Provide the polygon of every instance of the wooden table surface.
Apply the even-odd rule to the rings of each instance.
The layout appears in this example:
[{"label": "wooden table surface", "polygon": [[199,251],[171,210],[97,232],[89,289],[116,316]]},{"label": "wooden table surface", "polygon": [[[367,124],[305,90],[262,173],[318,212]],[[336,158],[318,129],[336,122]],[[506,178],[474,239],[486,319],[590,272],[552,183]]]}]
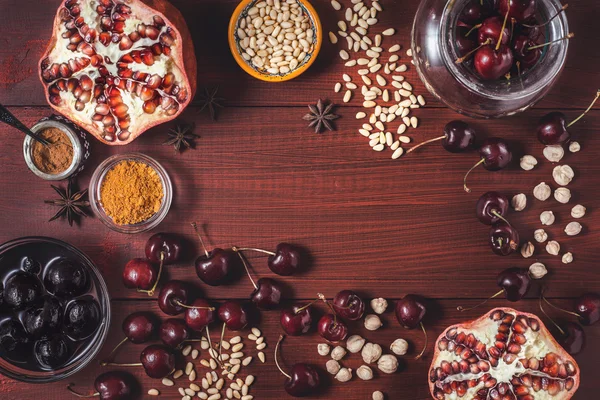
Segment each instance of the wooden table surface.
[{"label": "wooden table surface", "polygon": [[[173,0],[188,22],[197,50],[199,88],[219,86],[227,105],[215,123],[193,103],[180,119],[196,125],[197,149],[178,156],[171,147],[161,146],[172,123],[152,129],[127,147],[109,147],[94,141],[92,155],[78,183],[85,188],[96,165],[112,154],[140,151],[158,159],[167,169],[175,186],[174,206],[157,231],[178,232],[195,244],[189,222],[203,223],[211,246],[239,245],[270,248],[285,240],[310,248],[313,261],[308,272],[285,279],[287,301],[302,303],[323,291],[329,298],[342,289],[354,289],[366,297],[397,299],[412,292],[431,299],[425,323],[432,339],[451,324],[479,316],[493,306],[513,306],[536,313],[540,285],[535,285],[528,298],[513,305],[500,298],[477,310],[459,314],[456,305],[471,305],[496,292],[495,275],[508,266],[528,267],[535,259],[546,264],[550,272],[545,282],[548,296],[561,306],[570,307],[573,298],[586,291],[600,291],[600,276],[598,272],[600,207],[600,110],[590,112],[572,131],[583,151],[563,158],[576,171],[570,204],[533,201],[532,188],[541,181],[552,182],[552,164],[542,157],[542,147],[534,135],[537,120],[550,109],[561,109],[572,119],[587,106],[599,86],[600,54],[597,50],[600,9],[595,0],[580,0],[568,9],[569,24],[576,34],[563,75],[553,89],[535,108],[517,116],[491,121],[470,121],[480,137],[499,136],[508,139],[515,149],[513,166],[493,174],[481,169],[470,176],[471,195],[462,190],[462,175],[477,159],[476,153],[451,155],[437,145],[398,160],[370,150],[354,116],[360,106],[358,98],[338,109],[337,131],[316,135],[301,121],[307,105],[322,97],[341,103],[341,94],[332,93],[344,70],[335,46],[326,41],[315,65],[300,78],[284,84],[267,84],[250,78],[235,63],[227,47],[226,27],[237,0]],[[128,236],[113,232],[93,217],[72,228],[64,221],[46,222],[56,210],[42,202],[55,196],[49,184],[30,174],[22,158],[22,134],[0,125],[1,148],[0,155],[0,242],[28,235],[53,236],[83,249],[100,268],[110,289],[113,310],[111,332],[100,356],[105,356],[122,337],[121,322],[131,311],[148,309],[160,314],[155,301],[124,288],[120,278],[123,266],[131,258],[143,255],[143,245],[151,233]],[[0,101],[29,126],[50,113],[35,68],[48,39],[58,0],[2,0],[0,18]],[[549,208],[557,214],[557,222],[546,230],[567,250],[572,251],[575,261],[567,266],[538,245],[533,259],[513,255],[505,258],[494,255],[486,244],[488,228],[480,224],[473,213],[476,199],[490,189],[512,195],[524,191],[530,200],[524,212],[511,214],[511,220],[518,228],[522,239],[530,239],[539,224],[539,212]],[[398,325],[390,309],[384,316],[385,327],[368,333],[357,323],[351,329],[386,347],[399,336],[408,339],[412,346],[398,373],[369,381],[333,382],[319,398],[369,399],[373,390],[382,390],[391,399],[428,399],[427,372],[432,352],[431,343],[423,360],[413,360],[423,342],[421,331],[407,331]],[[251,392],[255,399],[284,399],[283,378],[274,367],[272,351],[280,331],[277,312],[263,312],[260,327],[267,338],[267,364],[253,363],[243,371],[258,376]],[[411,65],[406,75],[417,93],[425,95],[429,105],[415,112],[422,124],[409,134],[415,142],[439,135],[445,122],[460,117],[429,96]],[[600,324],[586,328],[587,350],[576,357],[582,370],[578,400],[596,398],[600,373],[595,359],[600,352]],[[213,299],[247,298],[252,286],[245,278],[227,287],[206,287],[196,277],[191,259],[168,269],[168,277],[194,281],[201,295]],[[396,27],[396,39],[406,50],[417,1],[384,0],[378,28]],[[0,399],[70,399],[63,382],[46,385],[28,385],[0,377]],[[317,333],[307,337],[289,338],[283,348],[284,366],[303,360],[324,367],[325,359],[316,354]],[[567,237],[563,232],[572,206],[578,202],[588,207],[581,236]],[[82,390],[92,388],[94,378],[104,370],[94,363],[70,379]],[[313,0],[327,31],[342,17],[331,8],[328,0]],[[175,388],[167,388],[134,370],[144,389],[159,387],[165,399],[181,398]],[[517,165],[522,154],[534,154],[540,162],[537,168],[527,173]],[[129,344],[118,355],[119,360],[134,362],[143,347]],[[270,276],[264,257],[251,258],[257,276]],[[361,360],[355,356],[345,363],[356,370]]]}]

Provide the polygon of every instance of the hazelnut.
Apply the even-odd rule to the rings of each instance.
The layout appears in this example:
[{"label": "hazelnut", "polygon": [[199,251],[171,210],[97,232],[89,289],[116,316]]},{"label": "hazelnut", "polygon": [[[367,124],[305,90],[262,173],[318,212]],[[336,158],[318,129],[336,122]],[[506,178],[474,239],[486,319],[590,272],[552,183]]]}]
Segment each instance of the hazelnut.
[{"label": "hazelnut", "polygon": [[541,243],[545,242],[548,238],[548,236],[545,230],[543,229],[538,229],[534,231],[534,238],[537,242]]},{"label": "hazelnut", "polygon": [[407,353],[409,345],[407,341],[403,339],[399,338],[400,339],[397,339],[391,344],[390,349],[394,354],[399,355],[404,355]]},{"label": "hazelnut", "polygon": [[547,273],[547,269],[546,269],[545,265],[539,262],[537,262],[532,264],[529,268],[529,275],[534,279],[540,279],[544,277]]},{"label": "hazelnut", "polygon": [[322,343],[320,345],[319,343],[317,347],[318,351],[318,354],[322,356],[326,356],[328,355],[330,351],[330,347],[328,344]]},{"label": "hazelnut", "polygon": [[362,365],[357,369],[356,373],[359,378],[363,380],[371,380],[373,377],[373,372],[371,368],[370,367],[366,365]]},{"label": "hazelnut", "polygon": [[566,165],[556,166],[553,170],[552,175],[556,183],[562,186],[566,186],[571,182],[574,177],[574,171],[570,166]]},{"label": "hazelnut", "polygon": [[357,353],[360,352],[364,345],[366,341],[365,339],[358,335],[352,335],[347,339],[346,344],[346,348],[349,352],[353,353]]},{"label": "hazelnut", "polygon": [[388,306],[388,303],[386,299],[382,298],[374,298],[376,299],[372,299],[370,303],[371,307],[376,314],[383,314],[386,310]]},{"label": "hazelnut", "polygon": [[511,204],[515,211],[520,211],[524,210],[527,204],[527,198],[525,194],[521,193],[514,196],[513,197],[511,201]]},{"label": "hazelnut", "polygon": [[540,214],[540,220],[542,224],[547,226],[553,224],[555,220],[555,217],[552,211],[545,211]]},{"label": "hazelnut", "polygon": [[372,343],[368,343],[364,345],[361,353],[364,363],[370,364],[377,361],[382,355],[382,351],[381,347],[377,344]]},{"label": "hazelnut", "polygon": [[341,367],[338,361],[334,360],[328,360],[326,364],[326,370],[332,375],[336,375],[339,371]]},{"label": "hazelnut", "polygon": [[373,314],[370,314],[365,317],[364,325],[367,330],[374,331],[380,328],[383,324],[378,316]]},{"label": "hazelnut", "polygon": [[573,236],[577,235],[581,232],[582,228],[582,226],[579,222],[573,221],[568,224],[565,228],[565,233],[569,236]]},{"label": "hazelnut", "polygon": [[398,367],[398,361],[396,357],[392,355],[387,354],[380,357],[377,363],[377,365],[379,370],[385,373],[390,374],[391,374],[397,371]]},{"label": "hazelnut", "polygon": [[534,253],[535,249],[534,245],[530,242],[529,241],[522,245],[521,250],[521,254],[524,258],[528,258],[532,256]]},{"label": "hazelnut", "polygon": [[531,170],[536,166],[538,162],[536,158],[534,156],[530,155],[524,155],[520,160],[520,165],[522,169],[527,171]]},{"label": "hazelnut", "polygon": [[581,148],[580,144],[576,141],[572,141],[569,145],[569,151],[573,153],[580,151]]},{"label": "hazelnut", "polygon": [[534,187],[533,194],[535,198],[541,201],[546,201],[550,196],[552,192],[551,187],[544,182],[541,182],[541,183]]},{"label": "hazelnut", "polygon": [[352,378],[352,369],[343,367],[342,369],[341,367],[335,376],[335,379],[341,382],[346,382],[351,380]]},{"label": "hazelnut", "polygon": [[555,190],[554,195],[555,199],[559,202],[563,204],[565,204],[569,202],[571,197],[571,193],[569,188],[562,187]]},{"label": "hazelnut", "polygon": [[336,346],[331,352],[331,358],[334,360],[338,361],[342,359],[346,354],[346,349],[341,346]]},{"label": "hazelnut", "polygon": [[374,391],[372,395],[372,400],[384,400],[384,394],[380,391]]},{"label": "hazelnut", "polygon": [[567,264],[573,262],[573,256],[571,252],[566,252],[568,253],[563,254],[562,259],[562,263]]},{"label": "hazelnut", "polygon": [[549,145],[544,148],[543,153],[546,159],[547,159],[551,162],[558,162],[563,158],[564,154],[564,150],[562,146],[560,145]]},{"label": "hazelnut", "polygon": [[560,251],[560,244],[556,241],[549,241],[546,246],[546,250],[549,254],[554,255],[558,255]]},{"label": "hazelnut", "polygon": [[585,207],[582,205],[578,204],[573,207],[571,211],[571,216],[574,218],[581,218],[585,215],[586,211],[586,207]]}]

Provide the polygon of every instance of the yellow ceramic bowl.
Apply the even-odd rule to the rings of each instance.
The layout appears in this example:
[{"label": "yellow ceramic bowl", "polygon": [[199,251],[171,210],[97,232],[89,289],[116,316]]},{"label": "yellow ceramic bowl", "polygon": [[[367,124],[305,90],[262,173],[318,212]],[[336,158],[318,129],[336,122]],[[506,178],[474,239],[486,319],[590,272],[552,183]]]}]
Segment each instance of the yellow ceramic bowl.
[{"label": "yellow ceramic bowl", "polygon": [[[247,12],[254,4],[265,0],[242,0],[233,13],[230,20],[228,32],[228,39],[231,53],[240,67],[250,75],[258,79],[269,82],[281,82],[293,79],[299,76],[307,70],[314,62],[321,48],[323,38],[321,22],[313,6],[307,0],[297,0],[301,6],[308,15],[314,28],[314,49],[312,53],[308,55],[297,68],[285,74],[273,75],[259,71],[242,57],[238,42],[237,28],[239,20],[247,15]],[[281,0],[282,4],[286,0]]]}]

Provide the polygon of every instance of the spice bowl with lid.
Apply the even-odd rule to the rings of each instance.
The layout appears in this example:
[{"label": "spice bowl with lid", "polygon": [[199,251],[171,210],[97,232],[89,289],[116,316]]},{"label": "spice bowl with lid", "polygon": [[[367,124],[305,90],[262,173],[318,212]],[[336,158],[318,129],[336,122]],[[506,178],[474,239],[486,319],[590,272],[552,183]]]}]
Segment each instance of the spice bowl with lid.
[{"label": "spice bowl with lid", "polygon": [[282,82],[296,78],[306,71],[314,62],[320,51],[323,39],[321,22],[315,8],[306,0],[242,0],[237,7],[231,17],[228,32],[228,38],[230,50],[238,65],[247,73],[257,79],[269,82]]},{"label": "spice bowl with lid", "polygon": [[90,204],[93,212],[106,226],[117,232],[129,234],[140,233],[153,229],[161,223],[168,213],[172,202],[173,192],[172,183],[167,172],[159,162],[145,154],[137,153],[128,153],[111,156],[99,165],[92,176],[89,187]]}]

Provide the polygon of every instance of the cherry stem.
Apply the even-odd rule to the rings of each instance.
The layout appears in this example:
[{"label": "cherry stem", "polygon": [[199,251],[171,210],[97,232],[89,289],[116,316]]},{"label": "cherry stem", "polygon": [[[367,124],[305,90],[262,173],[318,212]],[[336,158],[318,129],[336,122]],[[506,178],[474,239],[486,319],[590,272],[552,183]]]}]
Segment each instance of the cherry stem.
[{"label": "cherry stem", "polygon": [[275,349],[274,357],[275,363],[280,372],[289,379],[291,380],[292,379],[290,375],[283,371],[279,364],[277,356],[280,345],[283,340],[285,336],[284,335],[280,335],[277,343]]},{"label": "cherry stem", "polygon": [[276,253],[271,251],[263,250],[265,249],[253,248],[250,247],[246,248],[237,248],[238,251],[253,251],[258,252],[272,256],[276,255]]},{"label": "cherry stem", "polygon": [[300,312],[308,308],[318,301],[322,300],[319,298],[318,298],[303,306],[297,309],[294,314],[296,315]]},{"label": "cherry stem", "polygon": [[328,307],[331,311],[334,317],[334,326],[337,325],[337,314],[334,308],[333,307],[322,293],[318,293],[318,295],[319,299],[323,301]]},{"label": "cherry stem", "polygon": [[543,27],[547,25],[551,22],[557,17],[564,11],[568,8],[568,3],[562,6],[562,7],[557,13],[544,23],[543,24],[535,25],[521,24],[525,27],[530,28],[534,28]]},{"label": "cherry stem", "polygon": [[581,318],[581,315],[577,313],[566,310],[556,306],[549,302],[542,294],[542,299],[549,305],[553,308],[559,311],[575,316],[578,318]]},{"label": "cherry stem", "polygon": [[463,182],[463,187],[465,191],[465,192],[470,193],[471,191],[471,189],[467,187],[466,181],[469,174],[477,167],[485,161],[485,159],[483,158],[478,162],[474,165],[474,166],[470,168],[464,177]]},{"label": "cherry stem", "polygon": [[159,281],[163,270],[164,260],[165,256],[164,252],[160,252],[160,259],[159,270],[158,275],[151,289],[149,290],[143,290],[139,289],[136,291],[143,293],[147,293],[149,297],[152,297],[154,294]]},{"label": "cherry stem", "polygon": [[492,296],[486,299],[482,302],[474,306],[469,308],[465,308],[461,306],[459,306],[458,305],[457,310],[461,312],[468,311],[472,310],[484,304],[488,301],[497,297],[503,293],[504,293],[504,289],[501,290]]},{"label": "cherry stem", "polygon": [[222,365],[222,363],[220,359],[213,356],[213,352],[212,350],[214,349],[212,343],[209,329],[208,324],[205,328],[207,340],[209,345],[209,354],[213,360],[214,359],[221,367]]},{"label": "cherry stem", "polygon": [[407,154],[419,148],[420,147],[433,142],[441,140],[446,138],[446,135],[442,135],[444,136],[437,137],[432,139],[430,139],[419,144],[414,146],[406,151]]},{"label": "cherry stem", "polygon": [[216,310],[215,309],[214,307],[194,306],[187,305],[177,300],[176,299],[175,303],[180,306],[184,308],[191,309],[202,309],[212,311]]},{"label": "cherry stem", "polygon": [[105,366],[108,364],[109,360],[112,360],[113,356],[115,353],[119,348],[121,346],[130,339],[126,337],[111,351],[111,352],[107,357],[106,359],[101,361],[100,364],[101,366]]},{"label": "cherry stem", "polygon": [[465,37],[468,37],[471,33],[477,29],[478,29],[482,26],[481,22],[480,24],[478,24],[472,27],[465,35]]},{"label": "cherry stem", "polygon": [[421,351],[415,358],[416,359],[420,359],[424,354],[426,350],[428,343],[428,336],[425,328],[422,322],[420,322],[420,326],[424,334],[425,338],[425,343],[422,350]]},{"label": "cherry stem", "polygon": [[119,363],[107,362],[100,365],[105,366],[112,366],[131,367],[139,367],[144,365],[141,363],[123,363],[125,364]]},{"label": "cherry stem", "polygon": [[563,336],[566,336],[566,334],[562,328],[546,313],[543,307],[542,303],[542,299],[546,300],[545,299],[543,295],[543,290],[542,290],[540,295],[539,302],[539,307],[541,311],[552,323],[560,332]]},{"label": "cherry stem", "polygon": [[204,252],[207,258],[209,258],[209,252],[208,252],[204,242],[200,233],[197,226],[196,222],[192,222],[191,224],[195,231],[198,237]]},{"label": "cherry stem", "polygon": [[71,383],[67,385],[67,390],[73,394],[74,395],[80,398],[90,398],[99,396],[101,394],[98,392],[96,392],[90,395],[83,395],[77,392],[73,389],[70,387],[74,385],[74,384]]},{"label": "cherry stem", "polygon": [[492,214],[500,219],[506,223],[510,226],[511,226],[510,222],[499,213],[495,210],[492,210],[491,212]]},{"label": "cherry stem", "polygon": [[588,108],[578,117],[567,125],[567,128],[574,124],[578,121],[589,112],[596,102],[600,96],[600,90],[598,90],[594,99]]},{"label": "cherry stem", "polygon": [[470,51],[466,54],[455,61],[456,64],[459,64],[463,62],[467,59],[474,53],[482,47],[487,45],[491,43],[491,39],[489,37],[485,42],[481,44],[476,48]]},{"label": "cherry stem", "polygon": [[222,359],[222,344],[223,342],[226,325],[226,323],[223,323],[220,340],[219,345],[219,361],[223,360]]},{"label": "cherry stem", "polygon": [[531,50],[544,47],[554,43],[566,40],[568,40],[574,37],[576,35],[573,33],[569,33],[569,34],[562,38],[557,39],[549,42],[533,46],[527,48],[527,50]]},{"label": "cherry stem", "polygon": [[232,249],[235,253],[236,252],[240,259],[251,282],[255,289],[256,290],[258,290],[258,287],[255,282],[250,273],[247,261],[241,252],[242,249],[240,249],[234,246]]},{"label": "cherry stem", "polygon": [[495,48],[496,51],[498,51],[501,45],[501,42],[504,34],[504,30],[506,26],[506,22],[507,23],[510,10],[510,8],[508,9],[506,13],[501,30],[501,32],[496,45]]}]

